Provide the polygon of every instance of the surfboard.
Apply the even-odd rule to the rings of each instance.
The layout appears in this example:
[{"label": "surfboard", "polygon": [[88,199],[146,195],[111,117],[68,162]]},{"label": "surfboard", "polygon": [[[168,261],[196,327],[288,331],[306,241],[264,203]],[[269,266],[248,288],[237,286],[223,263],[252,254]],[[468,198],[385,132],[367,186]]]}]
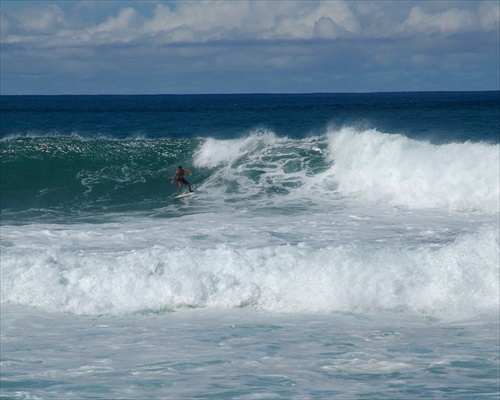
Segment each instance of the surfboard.
[{"label": "surfboard", "polygon": [[186,192],[188,193],[184,193],[179,195],[173,198],[176,199],[182,198],[187,196],[192,195],[192,192]]}]

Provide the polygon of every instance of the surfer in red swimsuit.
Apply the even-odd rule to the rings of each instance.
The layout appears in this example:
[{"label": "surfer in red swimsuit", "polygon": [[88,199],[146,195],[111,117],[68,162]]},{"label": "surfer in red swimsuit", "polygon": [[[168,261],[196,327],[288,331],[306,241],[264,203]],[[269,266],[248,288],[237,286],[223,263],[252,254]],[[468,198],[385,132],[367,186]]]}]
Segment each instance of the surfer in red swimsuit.
[{"label": "surfer in red swimsuit", "polygon": [[182,193],[182,184],[184,184],[188,186],[189,190],[189,192],[192,192],[191,185],[185,178],[185,174],[188,173],[192,176],[192,172],[190,170],[184,169],[179,165],[177,168],[176,172],[172,179],[171,183],[173,183],[176,178],[179,187],[179,191],[181,195]]}]

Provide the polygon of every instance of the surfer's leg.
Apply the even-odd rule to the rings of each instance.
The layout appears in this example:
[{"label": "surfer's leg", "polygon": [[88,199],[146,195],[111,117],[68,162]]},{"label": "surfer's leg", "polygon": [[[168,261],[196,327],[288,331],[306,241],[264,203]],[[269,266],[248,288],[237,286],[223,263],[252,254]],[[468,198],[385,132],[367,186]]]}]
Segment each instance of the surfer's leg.
[{"label": "surfer's leg", "polygon": [[190,182],[189,182],[185,179],[183,179],[183,183],[188,186],[189,192],[192,192],[191,186]]}]

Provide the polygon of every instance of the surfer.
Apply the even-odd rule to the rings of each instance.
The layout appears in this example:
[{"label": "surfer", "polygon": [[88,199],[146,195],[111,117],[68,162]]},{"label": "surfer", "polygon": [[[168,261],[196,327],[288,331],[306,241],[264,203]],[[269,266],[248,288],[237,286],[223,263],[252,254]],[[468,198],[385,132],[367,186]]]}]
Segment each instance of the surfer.
[{"label": "surfer", "polygon": [[182,194],[182,184],[184,184],[188,186],[189,190],[189,192],[194,192],[191,188],[191,184],[185,178],[185,174],[188,173],[192,176],[192,172],[190,170],[184,169],[179,165],[177,168],[176,172],[172,179],[171,183],[173,183],[176,178],[178,180],[177,181],[179,189],[179,193]]}]

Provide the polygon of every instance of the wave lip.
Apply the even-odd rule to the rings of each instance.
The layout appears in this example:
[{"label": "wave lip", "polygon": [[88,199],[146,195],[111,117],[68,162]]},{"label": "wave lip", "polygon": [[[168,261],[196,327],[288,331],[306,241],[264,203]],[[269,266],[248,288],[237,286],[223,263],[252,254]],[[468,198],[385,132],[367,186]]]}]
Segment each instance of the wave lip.
[{"label": "wave lip", "polygon": [[201,146],[196,151],[194,155],[194,162],[196,167],[201,168],[214,168],[226,165],[231,165],[246,155],[260,153],[268,151],[278,144],[287,142],[289,139],[277,137],[273,132],[264,130],[258,130],[253,133],[243,138],[227,140],[220,140],[212,138],[205,139]]},{"label": "wave lip", "polygon": [[366,200],[416,208],[443,208],[455,211],[478,211],[490,213],[499,213],[500,177],[499,145],[480,143],[454,143],[439,145],[413,140],[400,135],[386,134],[373,130],[358,132],[351,128],[345,128],[328,134],[329,141],[330,159],[333,163],[330,172],[338,184],[337,189],[343,194],[358,196]]}]

